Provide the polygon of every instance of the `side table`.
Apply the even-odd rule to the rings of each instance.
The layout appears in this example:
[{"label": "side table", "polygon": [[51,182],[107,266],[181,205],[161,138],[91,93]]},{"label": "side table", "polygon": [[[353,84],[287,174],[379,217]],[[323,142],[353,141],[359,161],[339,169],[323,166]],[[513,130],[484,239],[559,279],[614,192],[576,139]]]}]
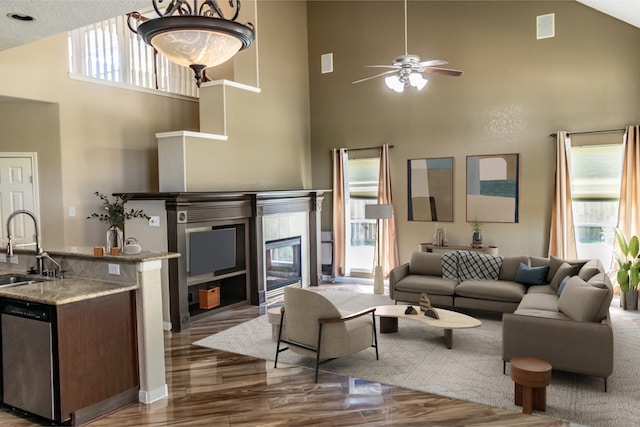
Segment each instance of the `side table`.
[{"label": "side table", "polygon": [[535,358],[529,357],[511,358],[510,365],[510,375],[515,384],[514,397],[515,404],[523,407],[523,413],[530,414],[535,410],[546,411],[546,387],[551,383],[552,367],[548,362]]}]

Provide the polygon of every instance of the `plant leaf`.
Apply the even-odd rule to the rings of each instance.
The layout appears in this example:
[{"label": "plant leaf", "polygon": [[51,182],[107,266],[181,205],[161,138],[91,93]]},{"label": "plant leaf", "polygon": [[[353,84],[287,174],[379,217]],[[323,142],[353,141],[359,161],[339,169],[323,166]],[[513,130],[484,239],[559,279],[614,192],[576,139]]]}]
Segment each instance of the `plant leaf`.
[{"label": "plant leaf", "polygon": [[627,270],[619,270],[617,273],[616,280],[620,287],[622,292],[627,292],[629,289],[629,275]]},{"label": "plant leaf", "polygon": [[637,236],[633,235],[629,241],[629,255],[631,255],[634,259],[637,258],[638,254],[640,250],[640,244]]},{"label": "plant leaf", "polygon": [[637,264],[631,267],[629,271],[630,281],[629,286],[627,286],[631,289],[637,289],[638,285],[640,281],[640,272]]},{"label": "plant leaf", "polygon": [[629,248],[626,237],[624,235],[620,229],[616,228],[616,240],[619,248],[622,254],[626,257],[628,256],[629,252]]}]

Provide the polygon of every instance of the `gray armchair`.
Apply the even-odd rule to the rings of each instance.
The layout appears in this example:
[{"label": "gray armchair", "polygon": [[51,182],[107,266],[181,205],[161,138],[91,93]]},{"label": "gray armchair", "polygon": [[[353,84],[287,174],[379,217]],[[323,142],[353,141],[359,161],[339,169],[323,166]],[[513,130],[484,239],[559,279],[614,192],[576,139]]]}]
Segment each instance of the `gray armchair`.
[{"label": "gray armchair", "polygon": [[[316,358],[315,373],[315,381],[317,382],[319,365],[327,361],[363,350],[370,347],[375,348],[377,360],[378,356],[377,336],[375,324],[375,308],[371,308],[348,315],[342,315],[332,302],[319,293],[300,288],[287,287],[284,291],[284,306],[281,310],[281,318],[274,367],[277,368],[278,356],[281,352],[289,349],[303,356]],[[286,320],[286,333],[283,333],[283,325]],[[281,344],[285,344],[289,346],[281,349]]]}]

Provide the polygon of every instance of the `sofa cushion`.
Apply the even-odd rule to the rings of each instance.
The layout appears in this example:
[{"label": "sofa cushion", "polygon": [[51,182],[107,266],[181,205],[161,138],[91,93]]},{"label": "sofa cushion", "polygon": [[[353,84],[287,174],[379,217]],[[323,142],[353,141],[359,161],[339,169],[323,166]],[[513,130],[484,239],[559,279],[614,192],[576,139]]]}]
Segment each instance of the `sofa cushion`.
[{"label": "sofa cushion", "polygon": [[442,277],[441,256],[439,253],[419,252],[412,252],[409,264],[409,268],[410,274]]},{"label": "sofa cushion", "polygon": [[598,259],[593,259],[584,264],[579,270],[578,276],[582,279],[588,282],[591,278],[597,274],[602,272],[602,269],[600,267],[600,263]]},{"label": "sofa cushion", "polygon": [[503,260],[501,268],[499,274],[499,280],[515,281],[517,272],[518,272],[518,267],[520,263],[528,264],[529,258],[528,256],[505,256]]},{"label": "sofa cushion", "polygon": [[547,280],[546,280],[549,267],[545,266],[539,267],[531,267],[521,262],[518,267],[515,280],[517,282],[526,285],[542,285],[547,283]]},{"label": "sofa cushion", "polygon": [[567,283],[562,292],[559,298],[558,309],[573,320],[580,321],[601,321],[606,315],[610,303],[611,299],[609,296],[610,289],[605,289],[590,285],[577,276],[573,276]]},{"label": "sofa cushion", "polygon": [[550,285],[546,284],[544,285],[533,285],[528,287],[527,290],[527,294],[538,294],[538,293],[542,294],[557,295],[556,291],[551,288]]},{"label": "sofa cushion", "polygon": [[[573,276],[577,274],[579,269],[578,266],[572,265],[564,261],[560,266],[553,277],[550,283],[551,288],[557,291],[560,283],[566,276]],[[587,280],[586,278],[582,280]]]},{"label": "sofa cushion", "polygon": [[533,267],[548,266],[549,266],[550,262],[549,258],[531,256],[529,258],[529,265]]},{"label": "sofa cushion", "polygon": [[558,297],[561,295],[566,285],[572,276],[566,275],[568,276],[565,276],[558,286],[557,292],[556,292]]},{"label": "sofa cushion", "polygon": [[565,314],[561,312],[557,311],[544,310],[536,309],[521,309],[519,308],[513,313],[519,315],[537,317],[553,319],[566,320],[570,320],[570,318]]},{"label": "sofa cushion", "polygon": [[595,275],[587,281],[588,284],[595,287],[606,290],[607,292],[607,296],[605,301],[601,308],[600,312],[597,314],[597,318],[602,319],[606,318],[609,313],[609,308],[611,301],[613,298],[613,288],[610,280],[606,273],[602,272]]},{"label": "sofa cushion", "polygon": [[567,263],[571,265],[576,265],[580,268],[590,260],[565,260],[561,258],[556,257],[552,255],[550,257],[549,266],[550,268],[547,277],[547,283],[551,282],[557,271],[563,263]]},{"label": "sofa cushion", "polygon": [[510,302],[520,302],[526,291],[526,287],[522,284],[511,281],[490,281],[468,280],[459,284],[455,289],[456,295],[472,298]]},{"label": "sofa cushion", "polygon": [[558,296],[551,294],[545,294],[539,293],[537,294],[526,294],[522,299],[518,307],[518,310],[524,309],[545,310],[558,312]]},{"label": "sofa cushion", "polygon": [[420,293],[426,292],[427,294],[444,295],[453,296],[457,282],[439,277],[418,275],[411,274],[411,275],[405,277],[396,283],[394,287],[395,291],[400,291]]}]

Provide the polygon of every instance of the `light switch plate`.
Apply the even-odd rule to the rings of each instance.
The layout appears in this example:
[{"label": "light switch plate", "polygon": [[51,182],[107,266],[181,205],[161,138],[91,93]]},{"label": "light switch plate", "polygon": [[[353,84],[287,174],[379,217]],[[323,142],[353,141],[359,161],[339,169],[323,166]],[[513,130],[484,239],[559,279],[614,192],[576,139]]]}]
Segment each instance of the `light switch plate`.
[{"label": "light switch plate", "polygon": [[150,216],[148,223],[150,227],[160,227],[160,217],[158,216]]},{"label": "light switch plate", "polygon": [[108,266],[108,273],[112,275],[120,275],[120,268],[119,264],[113,264],[109,263]]}]

